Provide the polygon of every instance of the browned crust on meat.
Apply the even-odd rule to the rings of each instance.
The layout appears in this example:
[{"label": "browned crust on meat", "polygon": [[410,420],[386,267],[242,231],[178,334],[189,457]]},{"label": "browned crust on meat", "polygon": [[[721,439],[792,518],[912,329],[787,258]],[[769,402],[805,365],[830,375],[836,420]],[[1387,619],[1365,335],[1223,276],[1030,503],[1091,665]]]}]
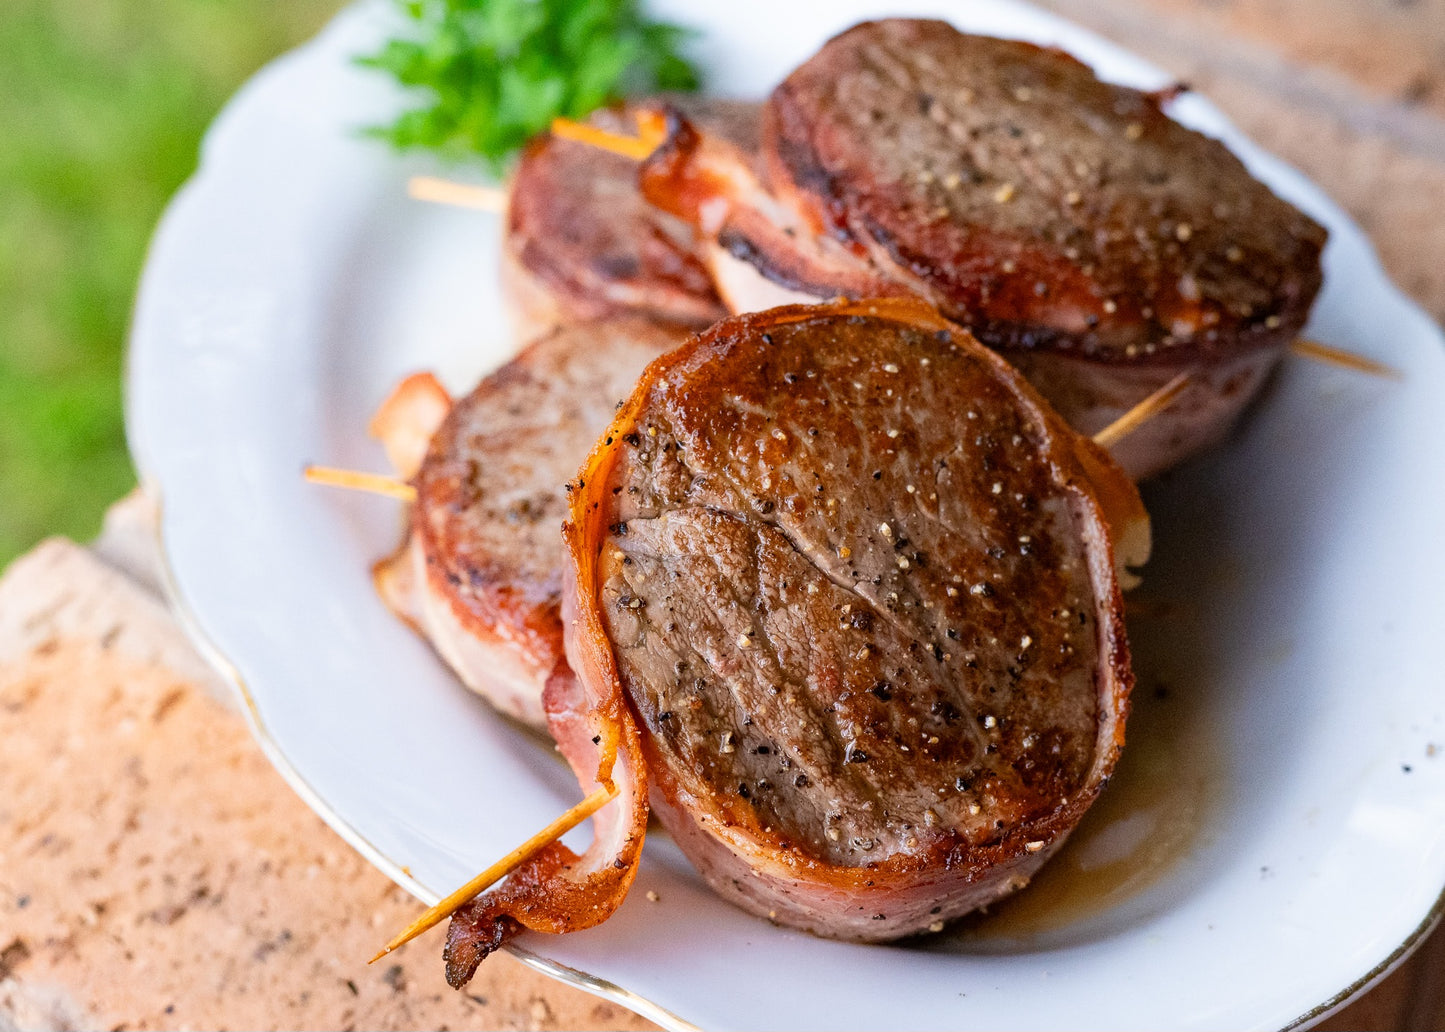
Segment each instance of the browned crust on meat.
[{"label": "browned crust on meat", "polygon": [[791,186],[826,230],[892,264],[925,295],[995,348],[1067,350],[1110,361],[1179,360],[1284,344],[1300,331],[1321,281],[1319,258],[1326,231],[1268,190],[1222,144],[1177,124],[1161,110],[1157,96],[1099,81],[1088,67],[1062,51],[961,33],[942,21],[895,19],[860,24],[830,41],[775,89],[765,114],[765,153],[776,189]]},{"label": "browned crust on meat", "polygon": [[[651,367],[578,478],[567,532],[575,553],[591,558],[577,586],[579,611],[609,627],[608,665],[617,669],[642,727],[659,813],[715,888],[746,907],[822,933],[862,939],[894,938],[987,902],[1020,884],[1077,821],[1107,778],[1122,744],[1131,676],[1105,508],[1118,520],[1138,512],[1138,494],[1101,451],[1068,429],[1012,368],[919,302],[888,300],[814,308],[798,306],[730,319]],[[755,379],[783,375],[798,345],[793,341],[774,353],[771,335],[812,320],[820,347],[830,336],[829,325],[906,327],[918,354],[945,365],[962,349],[1029,426],[1042,436],[1042,465],[1031,474],[1000,473],[1004,482],[1019,484],[1016,476],[1042,476],[1095,538],[1086,549],[1098,666],[1087,676],[1097,693],[1092,739],[1068,773],[1038,769],[1040,793],[995,802],[1010,825],[983,835],[917,825],[914,842],[851,864],[787,824],[786,816],[724,793],[698,772],[710,759],[693,744],[679,760],[675,712],[662,714],[623,655],[628,613],[647,614],[668,600],[619,596],[615,579],[630,561],[647,562],[633,547],[639,525],[656,523],[669,491],[723,476],[708,463],[658,473],[657,500],[621,473],[644,451],[659,454],[688,440],[688,455],[710,436],[727,443],[741,413],[761,411]],[[792,487],[769,488],[769,475],[784,476],[785,461],[770,452],[791,445],[759,440],[757,496],[735,518],[761,534],[755,562],[766,565],[771,521],[801,503]],[[846,432],[847,413],[823,414],[824,441]],[[820,894],[832,897],[835,913],[821,921],[808,911]],[[700,519],[730,518],[729,508],[701,502]],[[722,648],[718,663],[741,662],[741,643],[730,655],[710,637],[707,648]],[[880,920],[866,910],[880,900],[898,908]],[[700,436],[682,433],[676,421],[686,411]],[[927,778],[928,744],[919,745],[919,775]],[[776,430],[787,438],[796,428],[779,417]],[[936,888],[942,900],[935,908],[921,902]],[[618,516],[637,511],[631,530]],[[648,618],[658,624],[667,618],[660,609]],[[777,591],[777,585],[759,583],[759,591]]]}]

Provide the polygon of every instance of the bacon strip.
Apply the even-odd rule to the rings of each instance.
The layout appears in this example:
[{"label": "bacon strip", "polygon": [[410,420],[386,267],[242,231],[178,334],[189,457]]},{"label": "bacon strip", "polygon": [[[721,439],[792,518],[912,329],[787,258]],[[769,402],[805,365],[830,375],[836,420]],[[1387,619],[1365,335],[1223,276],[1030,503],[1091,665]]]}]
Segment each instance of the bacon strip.
[{"label": "bacon strip", "polygon": [[512,873],[504,883],[456,912],[449,928],[444,954],[447,981],[456,989],[469,982],[480,962],[524,929],[562,935],[602,923],[620,906],[635,876],[646,831],[648,805],[639,734],[616,689],[599,697],[561,663],[543,692],[549,730],[583,786],[617,787],[619,796],[593,816],[594,840],[581,856],[557,841]]},{"label": "bacon strip", "polygon": [[804,303],[837,297],[909,296],[893,279],[878,274],[862,251],[824,231],[816,214],[797,202],[796,191],[776,189],[772,179],[761,174],[753,157],[726,139],[700,129],[675,108],[666,108],[668,137],[640,167],[639,180],[643,196],[654,205],[693,224],[712,246],[704,251],[718,289],[733,312],[757,311],[787,303]]},{"label": "bacon strip", "polygon": [[[639,731],[624,699],[611,648],[595,612],[578,604],[578,584],[594,581],[596,555],[587,549],[588,529],[579,530],[575,517],[563,526],[563,534],[577,578],[571,581],[563,605],[563,621],[574,632],[567,636],[567,664],[558,664],[542,696],[549,731],[585,789],[616,786],[619,796],[594,816],[594,841],[580,857],[558,842],[515,871],[503,885],[458,911],[452,919],[444,954],[448,983],[458,988],[470,980],[480,962],[523,929],[559,934],[585,929],[605,921],[621,904],[636,875],[648,819],[647,775]],[[601,515],[595,508],[580,520],[584,529]]]}]

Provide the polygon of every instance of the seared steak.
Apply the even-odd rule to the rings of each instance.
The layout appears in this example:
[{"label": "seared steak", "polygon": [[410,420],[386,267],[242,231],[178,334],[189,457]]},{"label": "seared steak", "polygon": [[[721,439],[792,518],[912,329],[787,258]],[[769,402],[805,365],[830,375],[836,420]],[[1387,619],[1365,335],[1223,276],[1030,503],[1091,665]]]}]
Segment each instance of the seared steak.
[{"label": "seared steak", "polygon": [[[527,148],[517,167],[510,192],[504,251],[504,277],[523,338],[551,326],[633,312],[682,326],[703,327],[726,314],[698,248],[693,228],[644,202],[638,191],[635,162],[593,147],[543,134]],[[749,153],[756,152],[758,128],[757,105],[719,101],[679,100],[692,117]],[[627,135],[636,134],[635,116],[643,104],[622,109],[597,111],[588,121],[600,128]]]},{"label": "seared steak", "polygon": [[576,570],[575,620],[568,620],[568,657],[596,696],[623,689],[642,734],[656,812],[714,889],[753,912],[827,936],[882,941],[922,931],[1019,888],[1064,839],[1105,782],[1121,748],[1131,675],[1116,572],[1147,557],[1147,521],[1133,486],[1097,447],[1068,428],[1010,366],[917,301],[875,301],[817,308],[797,307],[726,320],[653,365],[578,477],[566,534]]},{"label": "seared steak", "polygon": [[[964,34],[941,21],[893,19],[860,24],[830,41],[775,89],[764,111],[763,177],[751,176],[751,161],[677,118],[672,140],[643,168],[643,189],[648,198],[701,226],[732,259],[746,261],[772,301],[778,288],[814,296],[911,293],[924,297],[1019,365],[1076,429],[1092,434],[1182,370],[1193,372],[1197,383],[1165,415],[1125,441],[1116,456],[1136,476],[1152,474],[1211,443],[1225,431],[1304,323],[1320,284],[1324,229],[1260,184],[1223,145],[1169,119],[1158,96],[1101,82],[1086,65],[1057,49]],[[715,275],[739,284],[736,265]]]},{"label": "seared steak", "polygon": [[[396,611],[418,627],[466,684],[502,711],[537,727],[544,726],[543,685],[564,660],[560,604],[565,564],[560,529],[566,506],[563,489],[648,362],[679,344],[686,334],[633,317],[561,329],[531,345],[454,405],[436,430],[419,468],[404,469],[405,459],[395,459],[418,489],[407,541],[397,554],[377,567],[376,580],[383,596]],[[390,442],[420,439],[400,412],[414,412],[417,384],[410,379],[383,408],[373,426]]]}]

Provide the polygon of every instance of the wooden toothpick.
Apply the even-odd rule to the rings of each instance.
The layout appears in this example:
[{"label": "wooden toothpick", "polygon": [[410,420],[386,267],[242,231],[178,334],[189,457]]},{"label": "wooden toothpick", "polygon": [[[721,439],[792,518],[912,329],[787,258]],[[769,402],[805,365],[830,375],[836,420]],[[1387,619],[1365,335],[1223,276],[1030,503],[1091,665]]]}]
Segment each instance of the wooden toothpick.
[{"label": "wooden toothpick", "polygon": [[416,490],[412,485],[387,475],[312,465],[306,467],[302,473],[308,482],[349,489],[381,494],[409,503],[414,503],[417,497]]},{"label": "wooden toothpick", "polygon": [[493,187],[465,184],[430,176],[414,176],[408,182],[408,195],[414,199],[496,213],[506,211],[507,195],[504,190]]},{"label": "wooden toothpick", "polygon": [[450,916],[457,910],[601,808],[618,795],[616,784],[610,783],[597,789],[525,842],[426,911],[386,945],[369,963],[375,962]]},{"label": "wooden toothpick", "polygon": [[1399,379],[1400,375],[1399,371],[1389,366],[1366,357],[1340,349],[1333,348],[1314,341],[1299,338],[1291,346],[1292,352],[1305,358],[1373,375]]},{"label": "wooden toothpick", "polygon": [[635,161],[641,161],[650,156],[665,136],[665,129],[654,119],[644,117],[643,112],[637,116],[638,136],[632,137],[612,132],[569,119],[555,118],[551,125],[552,136],[582,143],[615,153]]},{"label": "wooden toothpick", "polygon": [[1112,423],[1093,435],[1094,442],[1105,448],[1110,448],[1169,405],[1189,382],[1188,372],[1178,374],[1167,383],[1127,411]]}]

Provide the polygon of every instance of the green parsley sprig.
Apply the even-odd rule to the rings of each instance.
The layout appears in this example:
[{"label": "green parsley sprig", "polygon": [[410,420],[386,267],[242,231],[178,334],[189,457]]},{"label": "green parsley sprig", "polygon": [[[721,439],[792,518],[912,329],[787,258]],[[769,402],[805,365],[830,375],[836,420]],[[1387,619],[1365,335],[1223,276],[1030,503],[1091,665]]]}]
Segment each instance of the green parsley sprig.
[{"label": "green parsley sprig", "polygon": [[388,42],[380,52],[360,58],[361,64],[391,73],[403,86],[417,90],[428,102],[402,114],[394,124],[370,131],[400,148],[429,148],[452,160],[479,155],[495,173],[503,170],[510,156],[558,117],[581,119],[600,106],[643,92],[696,90],[700,84],[699,72],[680,53],[691,30],[646,19],[637,0],[396,0],[416,32]]}]

